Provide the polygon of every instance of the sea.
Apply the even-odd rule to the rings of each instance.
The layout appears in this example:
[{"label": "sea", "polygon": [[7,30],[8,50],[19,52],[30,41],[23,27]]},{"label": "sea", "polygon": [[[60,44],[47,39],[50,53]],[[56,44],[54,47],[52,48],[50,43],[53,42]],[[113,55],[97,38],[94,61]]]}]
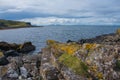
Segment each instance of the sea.
[{"label": "sea", "polygon": [[80,40],[81,39],[92,38],[99,35],[112,33],[116,31],[120,26],[112,25],[52,25],[50,26],[38,27],[26,28],[10,29],[4,30],[0,30],[0,41],[3,41],[11,43],[16,43],[20,44],[25,42],[30,41],[36,46],[36,51],[35,49],[34,54],[36,54],[41,51],[41,49],[45,47],[46,45],[46,40],[55,40],[60,42],[64,42],[63,43],[69,40],[76,41]]}]

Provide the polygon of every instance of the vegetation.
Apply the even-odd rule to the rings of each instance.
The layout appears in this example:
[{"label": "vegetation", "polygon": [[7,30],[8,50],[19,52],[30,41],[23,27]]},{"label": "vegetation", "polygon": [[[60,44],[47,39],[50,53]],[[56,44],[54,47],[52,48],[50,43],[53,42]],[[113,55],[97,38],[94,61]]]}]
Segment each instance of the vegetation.
[{"label": "vegetation", "polygon": [[76,57],[70,54],[65,53],[63,54],[59,57],[59,61],[65,65],[66,66],[72,69],[76,74],[83,75],[84,76],[88,74],[88,72],[87,74],[88,69],[87,65],[80,60]]},{"label": "vegetation", "polygon": [[93,43],[89,44],[91,43],[86,43],[85,45],[84,43],[84,47],[83,45],[84,49],[88,50],[92,50],[96,48],[97,46],[97,44]]},{"label": "vegetation", "polygon": [[17,21],[5,20],[0,20],[0,28],[11,28],[24,27],[28,27],[32,25],[29,23]]},{"label": "vegetation", "polygon": [[116,66],[119,70],[120,68],[120,60],[117,60],[116,62]]},{"label": "vegetation", "polygon": [[3,57],[4,56],[3,52],[0,52],[0,57]]},{"label": "vegetation", "polygon": [[117,29],[116,33],[120,35],[120,29]]},{"label": "vegetation", "polygon": [[47,44],[51,47],[55,49],[53,50],[57,50],[63,52],[63,53],[74,54],[77,50],[81,48],[81,46],[80,45],[73,42],[74,43],[58,43],[57,41],[51,40],[47,40]]}]

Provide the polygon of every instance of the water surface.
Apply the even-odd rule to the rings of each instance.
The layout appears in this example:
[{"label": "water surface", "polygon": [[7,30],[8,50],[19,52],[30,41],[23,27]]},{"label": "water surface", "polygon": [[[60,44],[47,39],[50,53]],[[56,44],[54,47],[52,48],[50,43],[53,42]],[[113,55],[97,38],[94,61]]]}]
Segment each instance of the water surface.
[{"label": "water surface", "polygon": [[27,41],[31,41],[37,48],[35,52],[35,53],[39,52],[41,48],[43,48],[46,44],[46,40],[51,39],[56,40],[62,42],[66,42],[67,40],[71,40],[78,41],[79,39],[86,38],[90,38],[103,34],[113,33],[116,29],[120,28],[119,26],[44,26],[46,27],[42,27],[26,28],[13,29],[5,30],[0,30],[0,41],[4,41],[12,43],[22,43]]}]

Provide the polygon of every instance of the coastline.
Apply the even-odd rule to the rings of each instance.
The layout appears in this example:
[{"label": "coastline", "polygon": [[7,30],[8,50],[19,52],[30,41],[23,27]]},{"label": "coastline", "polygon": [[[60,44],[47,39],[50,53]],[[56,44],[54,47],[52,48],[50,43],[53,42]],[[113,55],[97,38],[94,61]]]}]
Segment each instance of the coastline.
[{"label": "coastline", "polygon": [[4,26],[4,28],[0,28],[0,30],[6,30],[13,29],[26,28],[32,28],[36,27],[34,28],[39,27],[45,27],[43,26],[31,26],[25,27],[21,26],[23,27],[9,27],[5,28]]},{"label": "coastline", "polygon": [[[43,48],[40,53],[33,55],[29,55],[29,52],[35,50],[35,46],[30,42],[27,42],[23,44],[15,44],[3,42],[0,42],[1,43],[0,48],[1,49],[0,56],[0,71],[1,79],[6,80],[13,79],[28,79],[35,80],[39,79],[48,80],[76,80],[105,79],[105,80],[116,79],[120,78],[120,73],[119,71],[120,67],[119,62],[120,64],[120,55],[119,57],[120,50],[120,46],[119,48],[120,42],[120,31],[119,29],[114,33],[103,35],[98,36],[94,38],[88,39],[83,39],[77,42],[73,41],[70,41],[66,43],[62,43],[57,41],[51,40],[47,40],[46,43],[47,43],[46,47]],[[116,76],[114,76],[114,72],[116,72]],[[15,51],[12,50],[14,49]]]}]

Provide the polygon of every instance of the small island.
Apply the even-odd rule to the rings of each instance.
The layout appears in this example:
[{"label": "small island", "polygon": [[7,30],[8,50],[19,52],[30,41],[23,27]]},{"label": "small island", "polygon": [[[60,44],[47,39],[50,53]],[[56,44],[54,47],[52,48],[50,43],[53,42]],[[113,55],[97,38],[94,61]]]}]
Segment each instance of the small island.
[{"label": "small island", "polygon": [[16,21],[8,20],[0,19],[0,29],[9,29],[20,28],[24,28],[33,27],[33,24],[32,26],[30,22],[28,22]]}]

